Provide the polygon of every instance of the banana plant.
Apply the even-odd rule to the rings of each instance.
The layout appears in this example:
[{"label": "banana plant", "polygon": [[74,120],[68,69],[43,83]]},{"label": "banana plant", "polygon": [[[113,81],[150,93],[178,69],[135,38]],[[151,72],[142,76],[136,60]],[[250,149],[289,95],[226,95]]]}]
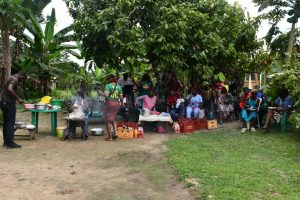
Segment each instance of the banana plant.
[{"label": "banana plant", "polygon": [[26,28],[30,34],[23,33],[22,41],[27,45],[27,59],[32,59],[33,63],[30,67],[26,69],[31,75],[39,81],[42,86],[43,94],[46,95],[50,93],[50,86],[52,78],[54,77],[56,73],[62,73],[63,71],[58,63],[65,58],[67,53],[74,53],[72,50],[77,48],[77,45],[70,44],[68,43],[74,41],[74,36],[72,33],[73,28],[72,25],[65,28],[55,33],[55,28],[56,20],[55,9],[52,10],[49,20],[47,21],[44,30],[42,27],[37,16],[33,15],[32,11],[28,11],[30,20],[25,20],[24,24]]},{"label": "banana plant", "polygon": [[292,56],[293,52],[293,48],[295,43],[296,23],[297,25],[299,18],[300,20],[300,0],[278,0],[274,1],[268,0],[253,0],[254,3],[258,6],[259,6],[259,12],[263,11],[268,10],[266,14],[263,14],[264,17],[270,21],[274,23],[269,32],[267,36],[268,41],[266,42],[271,42],[271,40],[272,36],[280,33],[277,26],[278,22],[285,18],[287,18],[287,22],[292,24],[291,25],[291,29],[289,33],[289,36],[287,52],[288,54],[286,60],[287,63],[290,63]]}]

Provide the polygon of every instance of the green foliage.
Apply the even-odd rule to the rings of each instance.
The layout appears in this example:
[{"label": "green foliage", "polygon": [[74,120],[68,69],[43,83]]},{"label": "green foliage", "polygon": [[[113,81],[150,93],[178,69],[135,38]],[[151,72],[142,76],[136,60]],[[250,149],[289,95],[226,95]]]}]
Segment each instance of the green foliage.
[{"label": "green foliage", "polygon": [[[31,78],[39,82],[42,86],[41,90],[44,96],[49,93],[50,83],[54,76],[62,74],[65,70],[69,71],[69,66],[74,65],[65,59],[66,55],[69,51],[73,49],[77,49],[77,45],[72,45],[64,43],[73,41],[74,37],[71,33],[72,29],[72,25],[63,29],[56,33],[55,34],[54,29],[56,22],[55,10],[53,8],[49,20],[47,20],[45,29],[43,30],[39,21],[38,17],[34,15],[31,11],[28,11],[30,19],[28,20],[24,20],[23,22],[26,28],[33,36],[24,33],[23,41],[26,45],[27,49],[26,56],[24,56],[23,61],[19,62],[18,65],[29,73]],[[25,63],[30,63],[29,65]]]},{"label": "green foliage", "polygon": [[222,72],[230,77],[240,78],[245,73],[256,69],[250,63],[260,45],[255,38],[259,21],[246,19],[242,9],[236,5],[232,6],[224,0],[181,1],[173,0],[169,1],[159,0],[140,0],[136,1],[126,0],[122,1],[112,0],[99,1],[93,0],[82,1],[78,0],[65,0],[75,21],[75,31],[83,42],[83,52],[87,60],[94,60],[98,67],[107,66],[118,69],[124,68],[130,71],[136,71],[143,65],[148,65],[157,75],[164,69],[175,70],[182,74],[186,70],[189,78],[197,76],[208,81],[216,73]]},{"label": "green foliage", "polygon": [[22,90],[23,98],[26,99],[34,99],[41,98],[43,95],[44,97],[40,82],[34,79],[30,78],[27,78],[22,84]]},{"label": "green foliage", "polygon": [[224,83],[225,79],[225,75],[221,72],[215,75],[215,80],[219,81],[223,81]]},{"label": "green foliage", "polygon": [[300,110],[300,79],[299,81],[300,73],[300,54],[297,54],[294,58],[292,63],[290,64],[281,64],[276,61],[273,64],[274,67],[272,68],[270,73],[273,74],[272,80],[271,81],[269,85],[269,87],[274,88],[284,88],[289,90],[291,97],[292,95],[294,106],[296,107],[297,111],[296,113],[291,116],[291,120],[290,121],[298,127],[300,127],[300,114],[299,116]]},{"label": "green foliage", "polygon": [[3,15],[7,14],[10,15],[16,11],[18,10],[16,9],[21,7],[20,6],[21,0],[0,0],[0,14]]},{"label": "green foliage", "polygon": [[178,173],[180,177],[185,180],[190,187],[192,183],[197,195],[197,199],[278,199],[300,199],[299,184],[300,171],[299,166],[299,134],[295,135],[289,134],[274,134],[264,135],[259,132],[255,134],[240,134],[239,130],[231,129],[221,129],[216,131],[205,131],[185,137],[178,137],[173,138],[167,142],[169,161]]},{"label": "green foliage", "polygon": [[270,19],[274,22],[277,23],[281,20],[286,16],[288,15],[287,21],[290,23],[297,23],[300,16],[300,1],[298,0],[278,0],[274,1],[266,0],[253,0],[253,2],[257,4],[259,7],[259,11],[262,11],[268,8],[272,7],[273,8],[266,13],[265,18]]},{"label": "green foliage", "polygon": [[[281,60],[285,60],[284,59],[288,50],[288,47],[289,33],[281,33],[281,34],[274,38],[272,42],[270,44],[271,55],[278,56],[276,57],[281,58]],[[299,53],[300,51],[300,30],[296,31],[295,32],[294,51]]]},{"label": "green foliage", "polygon": [[68,100],[73,96],[75,95],[76,91],[75,89],[67,90],[61,90],[55,89],[51,91],[51,95],[50,95],[53,99]]},{"label": "green foliage", "polygon": [[[293,48],[295,41],[295,25],[300,17],[300,1],[298,0],[278,0],[274,1],[266,0],[253,0],[254,3],[258,6],[259,6],[259,11],[267,10],[266,11],[266,13],[262,14],[261,17],[268,20],[272,23],[272,26],[269,31],[265,38],[268,45],[272,45],[272,41],[273,37],[279,34],[281,34],[277,25],[282,19],[287,18],[287,22],[292,24],[292,27],[290,32],[289,33],[289,38],[285,45],[279,44],[283,47],[280,48],[281,52],[286,48],[288,53],[287,57],[287,61],[290,62],[291,55],[293,54]],[[284,35],[281,36],[274,41],[275,42],[275,46],[278,46],[278,41],[282,42],[284,38]],[[273,46],[274,48],[274,43]]]}]

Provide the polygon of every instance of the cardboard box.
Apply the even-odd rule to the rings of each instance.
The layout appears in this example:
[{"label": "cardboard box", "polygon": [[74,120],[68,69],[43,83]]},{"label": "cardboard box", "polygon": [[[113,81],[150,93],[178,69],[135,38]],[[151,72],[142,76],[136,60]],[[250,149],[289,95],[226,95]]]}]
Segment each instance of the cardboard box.
[{"label": "cardboard box", "polygon": [[134,129],[128,128],[130,129],[118,128],[118,138],[123,139],[129,139],[134,138]]},{"label": "cardboard box", "polygon": [[217,121],[215,118],[214,120],[210,120],[206,121],[208,122],[208,129],[214,129],[218,128]]}]

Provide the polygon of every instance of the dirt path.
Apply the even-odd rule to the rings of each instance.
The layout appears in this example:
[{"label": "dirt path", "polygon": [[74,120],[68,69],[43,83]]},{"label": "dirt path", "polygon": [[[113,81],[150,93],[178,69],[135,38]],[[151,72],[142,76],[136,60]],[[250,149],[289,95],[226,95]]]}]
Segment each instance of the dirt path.
[{"label": "dirt path", "polygon": [[[109,142],[103,141],[104,137],[90,137],[88,141],[83,141],[80,139],[74,139],[70,142],[61,142],[56,138],[40,133],[35,141],[21,140],[15,140],[22,145],[22,149],[16,150],[10,150],[0,147],[0,189],[1,199],[36,199],[40,200],[45,199],[71,199],[132,200],[138,199],[149,200],[185,200],[194,199],[187,189],[176,180],[176,177],[168,165],[164,153],[166,149],[164,143],[171,135],[146,134],[144,139],[119,140],[114,142]],[[41,132],[49,130],[50,123],[48,121],[50,117],[46,116],[40,117],[40,128]],[[18,113],[18,119],[28,122],[30,121],[28,113]],[[64,124],[61,114],[60,116],[59,125]]]}]

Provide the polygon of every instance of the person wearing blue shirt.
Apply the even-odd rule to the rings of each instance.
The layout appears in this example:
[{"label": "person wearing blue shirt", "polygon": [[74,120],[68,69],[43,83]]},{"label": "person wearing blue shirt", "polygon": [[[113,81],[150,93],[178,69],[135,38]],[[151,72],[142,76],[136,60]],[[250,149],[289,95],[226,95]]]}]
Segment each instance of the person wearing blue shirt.
[{"label": "person wearing blue shirt", "polygon": [[290,96],[286,96],[288,97],[283,98],[285,97],[281,98],[283,97],[277,97],[275,101],[275,104],[279,107],[288,108],[292,106],[292,101]]},{"label": "person wearing blue shirt", "polygon": [[193,118],[199,118],[200,112],[200,106],[202,106],[203,100],[202,101],[202,96],[197,93],[197,89],[195,88],[193,88],[190,95],[187,96],[188,105],[186,111],[186,118],[191,119],[193,113]]},{"label": "person wearing blue shirt", "polygon": [[262,99],[263,97],[263,93],[261,89],[260,88],[257,92],[257,98]]},{"label": "person wearing blue shirt", "polygon": [[288,109],[292,108],[292,101],[290,96],[288,90],[284,89],[279,92],[279,96],[277,97],[275,101],[275,105],[276,107],[269,108],[267,115],[266,122],[263,128],[264,130],[265,128],[265,133],[268,132],[268,131],[270,124],[271,119],[274,118],[277,123],[279,123],[281,117],[284,112],[290,110]]}]

